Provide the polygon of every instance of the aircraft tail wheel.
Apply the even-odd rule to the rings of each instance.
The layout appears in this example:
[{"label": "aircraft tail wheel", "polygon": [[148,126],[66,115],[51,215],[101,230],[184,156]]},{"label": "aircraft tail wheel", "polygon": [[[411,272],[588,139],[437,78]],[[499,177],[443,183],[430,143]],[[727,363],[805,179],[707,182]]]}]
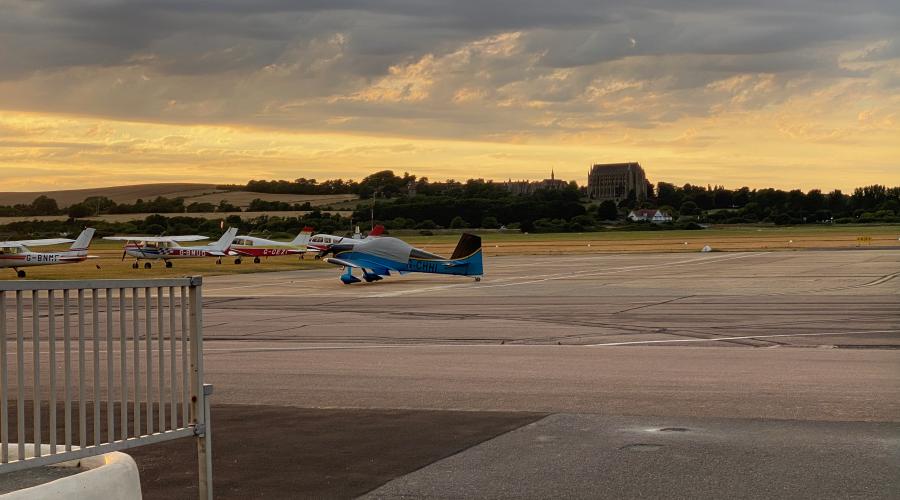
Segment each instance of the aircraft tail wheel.
[{"label": "aircraft tail wheel", "polygon": [[172,262],[170,261],[166,261],[165,263],[165,267],[168,268],[172,268],[173,266]]},{"label": "aircraft tail wheel", "polygon": [[475,279],[476,282],[480,282],[482,278],[480,276],[476,276]]},{"label": "aircraft tail wheel", "polygon": [[259,264],[261,261],[259,257],[255,257],[253,262],[256,264]]},{"label": "aircraft tail wheel", "polygon": [[146,262],[144,265],[144,269],[150,269],[152,268],[152,264],[150,262]]},{"label": "aircraft tail wheel", "polygon": [[17,273],[17,277],[20,278],[25,278],[26,276],[26,272],[23,270],[18,270]]},{"label": "aircraft tail wheel", "polygon": [[241,264],[242,260],[240,258],[236,258],[234,261],[235,264]]}]

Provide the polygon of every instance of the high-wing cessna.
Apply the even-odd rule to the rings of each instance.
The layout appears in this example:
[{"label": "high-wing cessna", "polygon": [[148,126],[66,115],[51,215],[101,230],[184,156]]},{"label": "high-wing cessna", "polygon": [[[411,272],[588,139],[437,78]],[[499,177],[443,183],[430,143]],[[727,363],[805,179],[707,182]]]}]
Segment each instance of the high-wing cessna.
[{"label": "high-wing cessna", "polygon": [[312,252],[316,253],[315,258],[318,259],[326,255],[334,245],[342,244],[344,245],[360,243],[380,236],[384,231],[384,225],[376,225],[367,236],[363,238],[358,227],[353,237],[344,237],[327,234],[316,234],[311,237],[307,245],[307,252]]},{"label": "high-wing cessna", "polygon": [[[179,242],[207,240],[207,237],[195,235],[185,236],[162,236],[158,237],[144,236],[116,236],[103,238],[108,240],[125,241],[122,258],[123,261],[127,255],[136,258],[131,268],[138,269],[138,260],[163,260],[167,268],[173,267],[171,260],[177,259],[207,257],[218,257],[217,263],[221,263],[221,257],[231,255],[238,255],[228,250],[237,233],[237,228],[229,228],[217,242],[208,245],[185,247],[180,246]],[[149,270],[152,266],[151,262],[144,262],[144,268]]]},{"label": "high-wing cessna", "polygon": [[[89,258],[96,258],[86,254],[94,233],[94,227],[83,230],[76,240],[64,238],[31,240],[7,241],[0,242],[0,268],[11,268],[15,270],[19,278],[23,278],[27,275],[20,267],[73,263],[81,262]],[[55,245],[65,243],[73,243],[68,251],[52,252],[33,252],[27,247],[34,246],[42,246]]]},{"label": "high-wing cessna", "polygon": [[480,281],[483,274],[483,264],[481,238],[476,235],[463,233],[453,253],[449,259],[415,248],[403,241],[392,237],[380,237],[352,244],[340,243],[333,245],[327,252],[333,252],[334,257],[326,258],[325,262],[344,267],[344,272],[339,279],[345,284],[360,282],[360,279],[353,275],[353,269],[360,269],[364,280],[368,282],[378,281],[394,272],[402,274],[413,272],[474,276],[476,281]]},{"label": "high-wing cessna", "polygon": [[241,256],[254,257],[253,263],[260,263],[260,257],[264,257],[288,255],[303,255],[307,250],[307,246],[313,229],[309,227],[304,227],[302,231],[290,242],[283,242],[250,236],[236,236],[230,251],[236,252],[238,256],[235,260],[236,265],[241,262]]}]

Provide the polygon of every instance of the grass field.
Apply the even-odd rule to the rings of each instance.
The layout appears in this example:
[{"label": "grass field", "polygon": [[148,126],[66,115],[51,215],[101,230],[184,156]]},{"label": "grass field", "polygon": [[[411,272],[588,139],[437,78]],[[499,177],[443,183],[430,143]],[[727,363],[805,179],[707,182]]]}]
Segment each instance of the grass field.
[{"label": "grass field", "polygon": [[[584,233],[531,234],[482,232],[485,257],[500,255],[557,255],[595,253],[649,252],[698,252],[707,244],[717,251],[743,251],[750,250],[789,251],[818,248],[900,247],[900,225],[886,226],[854,226],[726,227],[695,231],[613,231]],[[155,260],[151,270],[131,269],[132,259],[121,260],[121,243],[96,239],[91,248],[91,254],[100,257],[80,264],[31,267],[26,269],[29,279],[57,279],[163,277],[278,271],[332,267],[309,257],[301,261],[297,256],[272,257],[254,265],[251,259],[244,259],[242,265],[235,265],[232,258],[223,259],[223,264],[216,264],[213,258],[189,259],[174,261],[174,267],[167,269]],[[441,255],[450,255],[459,237],[457,233],[424,236],[397,231],[393,234],[416,246]],[[0,269],[0,279],[16,279],[12,269]],[[857,241],[860,236],[869,237],[872,241]]]},{"label": "grass field", "polygon": [[[231,215],[237,215],[245,219],[251,219],[262,216],[287,218],[292,217],[302,217],[311,211],[285,211],[279,212],[269,211],[267,212],[233,212],[160,214],[168,217],[179,216],[214,220],[226,218]],[[86,221],[97,220],[107,222],[126,222],[136,220],[142,220],[153,214],[149,213],[140,213],[138,214],[108,214],[80,219]],[[68,220],[68,216],[61,215],[59,216],[35,216],[13,217],[0,217],[0,225],[21,221],[44,220]],[[321,213],[330,214],[338,214],[344,216],[352,215],[352,211],[325,210]]]},{"label": "grass field", "polygon": [[[137,199],[150,200],[160,196],[168,198],[184,197],[186,205],[195,202],[201,203],[205,202],[217,205],[222,199],[246,211],[251,201],[258,198],[267,201],[278,201],[293,204],[302,204],[308,202],[314,207],[331,206],[344,210],[354,210],[358,197],[352,194],[325,195],[277,194],[219,190],[212,184],[172,183],[160,183],[125,186],[42,192],[0,192],[0,205],[30,204],[38,196],[45,195],[56,200],[59,207],[66,207],[75,203],[79,203],[92,196],[106,197],[117,203],[133,204]],[[66,217],[36,217],[0,218],[0,224],[24,220],[52,220]],[[122,214],[126,221],[138,217],[134,214]],[[199,217],[213,214],[193,214]],[[149,214],[141,214],[142,218]],[[108,217],[121,217],[116,215]]]}]

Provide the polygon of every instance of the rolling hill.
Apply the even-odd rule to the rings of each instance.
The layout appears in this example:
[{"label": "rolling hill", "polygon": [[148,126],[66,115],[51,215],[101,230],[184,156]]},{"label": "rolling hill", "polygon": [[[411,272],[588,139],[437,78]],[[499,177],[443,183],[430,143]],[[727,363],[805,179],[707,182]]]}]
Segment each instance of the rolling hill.
[{"label": "rolling hill", "polygon": [[289,203],[301,203],[309,202],[314,206],[345,204],[356,199],[356,195],[311,195],[275,194],[217,190],[214,184],[183,183],[160,183],[158,184],[148,184],[40,192],[0,192],[0,205],[28,204],[41,195],[45,195],[56,200],[59,207],[66,207],[92,196],[101,196],[106,197],[118,203],[133,203],[138,199],[150,200],[160,196],[168,198],[183,197],[187,203],[198,202],[206,202],[217,204],[223,199],[245,210],[253,199],[258,198],[269,201],[281,201]]}]

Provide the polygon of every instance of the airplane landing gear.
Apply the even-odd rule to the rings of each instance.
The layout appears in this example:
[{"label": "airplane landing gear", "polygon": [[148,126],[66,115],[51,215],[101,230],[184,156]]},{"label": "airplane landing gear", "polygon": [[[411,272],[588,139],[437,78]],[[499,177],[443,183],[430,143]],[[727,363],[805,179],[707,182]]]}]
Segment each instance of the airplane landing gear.
[{"label": "airplane landing gear", "polygon": [[165,267],[167,268],[171,268],[173,267],[173,263],[170,261],[165,261]]},{"label": "airplane landing gear", "polygon": [[23,270],[18,270],[16,271],[18,279],[19,278],[25,278],[26,276],[26,272]]},{"label": "airplane landing gear", "polygon": [[221,258],[218,258],[216,261],[216,263],[217,265],[222,263]]},{"label": "airplane landing gear", "polygon": [[135,261],[132,265],[132,269],[138,269],[139,267],[139,265],[137,261]]},{"label": "airplane landing gear", "polygon": [[340,279],[345,285],[349,285],[355,283],[362,281],[360,279],[352,275],[352,268],[346,266],[345,271],[341,276]]},{"label": "airplane landing gear", "polygon": [[372,273],[364,272],[363,277],[364,280],[369,283],[382,280],[383,278],[380,276],[376,274]]},{"label": "airplane landing gear", "polygon": [[475,278],[475,282],[480,282],[482,278],[480,276],[476,276]]},{"label": "airplane landing gear", "polygon": [[259,264],[261,261],[259,257],[255,257],[253,261],[254,264]]},{"label": "airplane landing gear", "polygon": [[144,269],[150,269],[152,268],[152,264],[150,262],[146,262],[145,264],[144,262]]}]

